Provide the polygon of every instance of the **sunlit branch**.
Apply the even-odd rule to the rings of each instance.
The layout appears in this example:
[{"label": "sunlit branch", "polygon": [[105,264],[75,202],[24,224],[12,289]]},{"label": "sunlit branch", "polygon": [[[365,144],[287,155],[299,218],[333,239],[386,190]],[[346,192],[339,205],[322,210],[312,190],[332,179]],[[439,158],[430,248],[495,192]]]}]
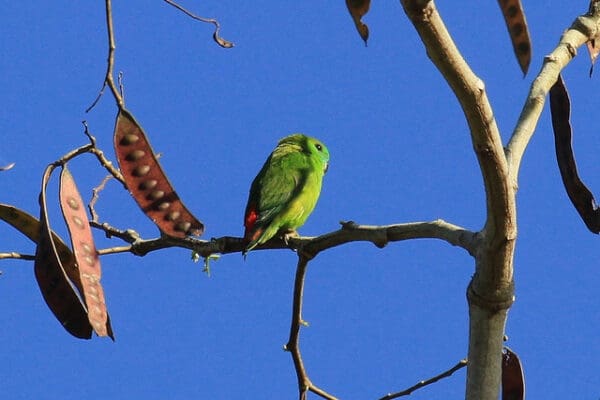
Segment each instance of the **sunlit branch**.
[{"label": "sunlit branch", "polygon": [[540,116],[549,90],[556,81],[559,73],[577,55],[577,49],[596,35],[600,28],[600,10],[596,7],[590,7],[591,12],[576,18],[569,29],[563,33],[556,48],[545,58],[541,71],[533,82],[514,131],[507,146],[506,153],[513,185],[517,186],[519,167],[526,148],[535,131]]},{"label": "sunlit branch", "polygon": [[[418,222],[380,226],[360,225],[350,222],[343,222],[341,229],[315,237],[308,237],[290,238],[288,245],[280,238],[272,239],[254,250],[275,249],[298,249],[305,256],[311,258],[321,251],[347,243],[359,241],[368,241],[379,247],[383,247],[389,243],[413,239],[439,239],[464,249],[470,253],[474,251],[478,237],[475,233],[441,220],[436,220],[429,222]],[[131,229],[121,230],[113,227],[106,223],[91,221],[91,226],[104,231],[107,237],[117,237],[131,244],[131,253],[138,255],[144,255],[150,252],[170,247],[181,247],[193,250],[201,256],[206,257],[216,253],[224,254],[242,252],[247,244],[243,238],[226,236],[212,239],[208,241],[188,237],[181,239],[166,236],[152,239],[143,240],[138,233]],[[100,250],[100,254],[112,254],[111,248]]]},{"label": "sunlit branch", "polygon": [[413,24],[425,46],[427,54],[450,86],[461,106],[470,130],[472,144],[481,170],[486,196],[486,223],[471,251],[476,259],[476,268],[467,293],[469,305],[469,343],[466,399],[471,400],[497,399],[500,386],[502,337],[508,308],[514,299],[513,270],[514,251],[517,231],[515,189],[509,178],[509,170],[500,134],[483,83],[473,72],[460,53],[446,28],[433,0],[401,0],[405,12]]},{"label": "sunlit branch", "polygon": [[35,255],[24,254],[15,252],[7,252],[5,253],[0,253],[0,259],[9,259],[28,260],[35,260]]},{"label": "sunlit branch", "polygon": [[481,170],[486,193],[487,213],[486,229],[502,241],[508,232],[512,233],[517,228],[511,225],[514,219],[514,206],[512,190],[507,185],[508,168],[499,131],[485,89],[483,81],[473,72],[460,53],[446,27],[433,1],[415,0],[401,0],[405,12],[413,24],[425,46],[428,55],[450,86],[461,106],[470,129],[471,139]]}]

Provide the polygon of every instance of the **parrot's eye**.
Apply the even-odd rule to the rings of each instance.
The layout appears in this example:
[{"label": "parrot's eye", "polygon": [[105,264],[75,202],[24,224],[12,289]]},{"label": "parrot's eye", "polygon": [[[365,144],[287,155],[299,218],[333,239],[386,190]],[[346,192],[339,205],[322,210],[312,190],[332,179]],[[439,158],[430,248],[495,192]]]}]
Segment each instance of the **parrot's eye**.
[{"label": "parrot's eye", "polygon": [[321,144],[317,143],[316,142],[315,146],[318,151],[322,151],[323,148]]}]

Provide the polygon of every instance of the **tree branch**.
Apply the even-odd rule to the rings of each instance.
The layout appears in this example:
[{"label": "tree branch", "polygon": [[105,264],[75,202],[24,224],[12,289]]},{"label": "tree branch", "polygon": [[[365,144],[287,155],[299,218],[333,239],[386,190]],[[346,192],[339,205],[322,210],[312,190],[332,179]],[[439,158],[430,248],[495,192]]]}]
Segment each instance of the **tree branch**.
[{"label": "tree branch", "polygon": [[116,85],[115,84],[113,75],[114,65],[114,53],[116,48],[112,16],[112,7],[111,0],[105,0],[106,20],[108,44],[107,69],[102,87],[97,97],[93,102],[85,111],[88,112],[94,107],[102,96],[107,85],[111,91],[119,109],[124,108],[124,100]]},{"label": "tree branch", "polygon": [[474,253],[476,260],[475,274],[472,279],[467,292],[470,319],[469,344],[466,399],[471,400],[498,399],[501,372],[502,340],[507,311],[514,299],[513,270],[514,247],[516,238],[516,220],[515,187],[510,183],[508,166],[501,139],[483,83],[472,71],[459,52],[445,26],[432,0],[401,0],[404,9],[424,43],[428,55],[446,80],[460,103],[469,126],[472,142],[480,167],[485,188],[487,216],[484,228],[480,233]]},{"label": "tree branch", "polygon": [[412,386],[402,391],[397,392],[388,394],[379,399],[382,400],[391,400],[399,397],[411,395],[415,391],[421,388],[436,382],[444,378],[451,376],[455,372],[467,366],[467,359],[462,359],[458,363],[448,370],[440,374],[426,380],[423,380]]},{"label": "tree branch", "polygon": [[284,347],[285,350],[290,352],[293,360],[298,381],[299,400],[306,400],[308,390],[326,399],[333,400],[338,399],[317,387],[311,382],[305,369],[300,350],[299,343],[299,334],[301,326],[306,325],[302,317],[302,305],[305,276],[309,260],[309,258],[300,252],[298,259],[294,288],[292,318],[288,343]]},{"label": "tree branch", "polygon": [[595,7],[590,7],[590,12],[575,19],[570,28],[562,35],[556,48],[545,59],[541,70],[533,82],[514,131],[507,146],[506,153],[509,165],[511,177],[514,186],[518,186],[518,176],[520,164],[526,148],[533,135],[543,108],[547,94],[552,86],[556,81],[560,72],[577,55],[577,49],[596,35],[600,29],[600,10]]},{"label": "tree branch", "polygon": [[[380,226],[358,225],[353,222],[343,222],[341,229],[315,237],[306,237],[290,238],[287,245],[281,238],[275,238],[252,250],[279,249],[296,249],[310,259],[314,258],[320,252],[346,243],[358,241],[366,241],[374,243],[377,247],[384,247],[387,243],[415,239],[439,239],[460,247],[473,254],[479,235],[442,220],[428,222],[418,222]],[[209,241],[188,237],[182,239],[166,236],[145,240],[135,231],[131,229],[123,230],[118,229],[106,223],[102,223],[92,220],[89,225],[105,232],[106,237],[117,237],[130,244],[129,251],[136,255],[142,256],[150,252],[170,247],[178,247],[187,248],[194,251],[203,257],[208,257],[213,254],[224,254],[242,252],[246,244],[243,238],[226,236],[219,238],[214,238]],[[99,250],[99,254],[105,255],[125,251],[122,247]]]},{"label": "tree branch", "polygon": [[[402,241],[412,239],[440,239],[454,246],[461,247],[474,256],[477,234],[443,220],[439,219],[431,222],[416,222],[381,226],[359,225],[353,222],[341,222],[342,229],[313,238],[308,242],[302,244],[301,250],[313,257],[321,251],[347,243],[357,241],[368,241],[380,248],[384,247],[390,242]],[[295,244],[296,239],[290,239],[291,244]]]},{"label": "tree branch", "polygon": [[473,145],[483,177],[486,192],[487,214],[486,230],[493,231],[494,236],[503,236],[510,231],[513,237],[515,228],[510,226],[515,205],[511,203],[512,191],[506,184],[508,169],[499,132],[485,89],[485,85],[473,72],[460,53],[445,26],[433,1],[423,0],[401,0],[405,12],[415,27],[425,46],[428,55],[450,86],[461,106],[469,126]]},{"label": "tree branch", "polygon": [[32,261],[35,260],[35,255],[24,254],[15,252],[8,252],[4,253],[0,253],[0,260],[5,259],[15,259]]}]

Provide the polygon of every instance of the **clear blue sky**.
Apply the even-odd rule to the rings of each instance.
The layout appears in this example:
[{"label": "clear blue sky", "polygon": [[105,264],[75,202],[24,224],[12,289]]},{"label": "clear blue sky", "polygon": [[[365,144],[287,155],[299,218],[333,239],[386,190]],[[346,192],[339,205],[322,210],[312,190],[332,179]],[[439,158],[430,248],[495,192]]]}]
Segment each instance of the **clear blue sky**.
[{"label": "clear blue sky", "polygon": [[[427,59],[422,45],[398,2],[375,2],[366,19],[372,35],[365,49],[342,2],[186,2],[191,11],[220,19],[223,36],[237,45],[226,51],[211,42],[212,27],[194,22],[161,1],[114,2],[117,69],[125,73],[126,104],[146,130],[162,164],[186,204],[207,226],[204,238],[242,235],[242,217],[250,183],[279,138],[295,131],[321,138],[330,148],[331,161],[319,203],[300,233],[312,236],[336,230],[341,219],[368,225],[442,219],[478,231],[484,222],[483,188],[462,112],[443,79]],[[0,341],[1,345],[0,380],[3,396],[12,399],[249,399],[297,398],[296,378],[290,356],[281,350],[288,336],[296,256],[287,250],[250,253],[245,263],[240,254],[226,255],[213,265],[210,279],[190,259],[189,250],[171,249],[139,258],[128,254],[102,258],[104,288],[116,338],[81,341],[69,336],[49,312],[37,288],[31,262],[1,261]],[[381,250],[368,243],[352,243],[323,253],[309,265],[303,317],[311,324],[301,332],[301,344],[306,365],[313,382],[343,399],[374,399],[441,372],[466,356],[468,328],[465,290],[475,267],[466,252],[436,240],[394,243]],[[546,108],[522,164],[518,200],[519,233],[515,263],[516,297],[507,325],[508,344],[523,360],[529,397],[595,399],[600,396],[599,237],[588,232],[566,197],[555,162],[550,116]],[[85,143],[81,122],[85,118],[100,144],[112,159],[111,139],[116,109],[108,94],[90,114],[83,113],[99,90],[105,69],[106,45],[103,3],[58,2],[8,2],[0,17],[0,87],[0,165],[16,161],[14,169],[0,174],[0,200],[36,214],[42,168],[69,150]],[[466,59],[485,82],[505,142],[511,133],[531,82],[562,33],[589,3],[552,0],[525,4],[534,50],[530,74],[523,80],[496,2],[469,2],[461,7],[441,1],[440,10]],[[588,79],[588,55],[583,49],[564,74],[574,105],[575,148],[582,177],[600,197],[597,157],[600,142],[597,130],[598,76]],[[118,227],[135,229],[148,239],[158,232],[114,181],[102,195],[97,208],[102,218]],[[431,400],[463,397],[465,370],[410,397]],[[105,174],[90,155],[71,164],[85,200]],[[0,251],[34,252],[34,246],[6,225],[0,223]],[[56,205],[50,217],[57,232],[65,233]],[[121,245],[96,234],[99,248]]]}]

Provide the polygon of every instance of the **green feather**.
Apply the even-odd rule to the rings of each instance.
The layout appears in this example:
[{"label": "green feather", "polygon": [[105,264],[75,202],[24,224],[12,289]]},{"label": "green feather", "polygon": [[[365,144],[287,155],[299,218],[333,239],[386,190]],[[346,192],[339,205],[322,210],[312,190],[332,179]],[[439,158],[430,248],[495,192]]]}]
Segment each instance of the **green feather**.
[{"label": "green feather", "polygon": [[[323,176],[327,169],[329,160],[329,152],[325,145],[317,139],[300,134],[294,134],[281,139],[252,183],[245,214],[245,224],[246,228],[245,237],[248,241],[244,253],[265,242],[275,236],[291,232],[303,225],[315,206],[320,194]],[[254,212],[257,220],[252,224],[248,217]]]}]

